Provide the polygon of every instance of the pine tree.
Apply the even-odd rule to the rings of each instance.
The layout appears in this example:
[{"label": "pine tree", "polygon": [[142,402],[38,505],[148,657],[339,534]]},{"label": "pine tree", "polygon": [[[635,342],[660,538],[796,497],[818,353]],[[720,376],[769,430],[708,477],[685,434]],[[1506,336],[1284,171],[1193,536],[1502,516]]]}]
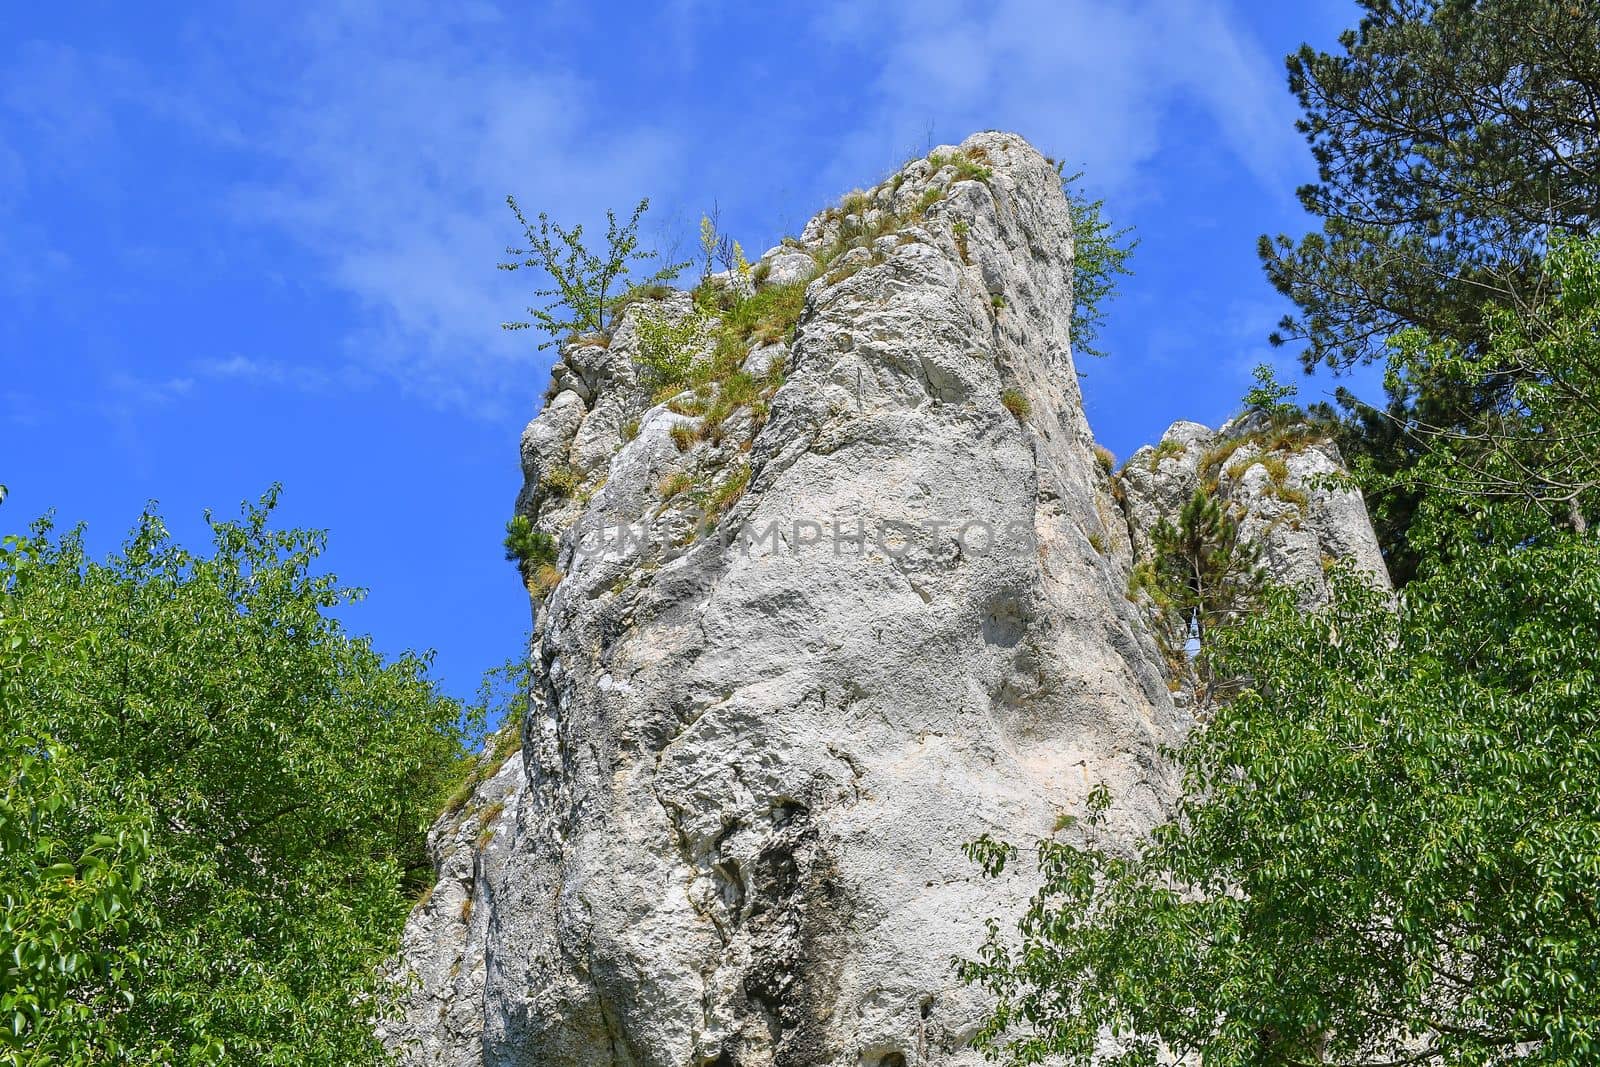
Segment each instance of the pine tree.
[{"label": "pine tree", "polygon": [[1265,573],[1258,563],[1260,547],[1241,539],[1238,521],[1214,495],[1198,488],[1181,510],[1176,525],[1164,518],[1151,533],[1152,557],[1134,570],[1132,590],[1146,594],[1158,615],[1157,635],[1174,676],[1187,678],[1204,700],[1213,697],[1220,686],[1210,667],[1209,644],[1217,630],[1242,616],[1260,593]]}]

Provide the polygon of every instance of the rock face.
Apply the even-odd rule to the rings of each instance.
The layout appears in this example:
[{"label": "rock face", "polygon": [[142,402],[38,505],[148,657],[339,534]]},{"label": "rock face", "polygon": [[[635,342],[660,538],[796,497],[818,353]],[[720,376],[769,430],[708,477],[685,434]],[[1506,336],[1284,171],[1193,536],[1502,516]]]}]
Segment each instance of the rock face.
[{"label": "rock face", "polygon": [[1152,479],[1118,489],[1092,446],[1070,353],[1072,230],[1054,167],[1017,136],[987,132],[913,162],[872,191],[853,194],[756,265],[757,299],[804,298],[794,329],[700,336],[693,343],[721,377],[664,400],[644,373],[662,327],[693,323],[686,295],[629,309],[608,343],[568,347],[543,410],[524,434],[522,512],[561,544],[554,567],[537,589],[534,710],[523,725],[526,788],[503,794],[507,821],[467,880],[460,851],[441,850],[441,886],[408,929],[404,955],[423,980],[406,1022],[413,1064],[673,1067],[977,1065],[968,1043],[984,1004],[952,978],[951,959],[977,946],[987,917],[1017,915],[1033,885],[1026,870],[1000,882],[981,880],[960,847],[985,832],[1021,841],[1046,835],[1101,782],[1115,798],[1109,825],[1128,842],[1161,818],[1176,786],[1157,752],[1181,738],[1189,719],[1174,705],[1149,628],[1126,590],[1140,532],[1181,490]]},{"label": "rock face", "polygon": [[476,1062],[461,1051],[475,1048],[484,1023],[485,946],[494,904],[492,895],[501,878],[504,861],[512,845],[515,814],[528,783],[522,756],[518,750],[478,784],[458,810],[446,813],[429,833],[428,845],[438,877],[426,899],[415,907],[403,931],[397,978],[411,987],[403,1016],[380,1027],[382,1040],[401,1053],[402,1062],[424,1064]]},{"label": "rock face", "polygon": [[1119,476],[1124,488],[1129,522],[1139,555],[1150,551],[1150,532],[1164,518],[1172,520],[1198,488],[1213,494],[1237,515],[1242,537],[1262,547],[1261,561],[1271,581],[1296,588],[1307,608],[1327,602],[1327,567],[1344,560],[1387,590],[1390,581],[1360,492],[1335,480],[1346,470],[1336,445],[1307,424],[1276,426],[1265,415],[1245,415],[1214,431],[1197,423],[1181,421],[1169,428],[1157,445],[1142,448],[1131,457]]}]

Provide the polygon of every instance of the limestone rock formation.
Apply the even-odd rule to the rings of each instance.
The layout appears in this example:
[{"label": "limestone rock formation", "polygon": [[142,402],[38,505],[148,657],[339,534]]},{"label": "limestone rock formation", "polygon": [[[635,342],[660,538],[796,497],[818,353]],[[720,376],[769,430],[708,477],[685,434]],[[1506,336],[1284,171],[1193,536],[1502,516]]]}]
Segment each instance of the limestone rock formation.
[{"label": "limestone rock formation", "polygon": [[1277,427],[1265,415],[1253,414],[1237,418],[1217,430],[1183,420],[1170,427],[1157,445],[1142,448],[1131,457],[1119,475],[1125,494],[1130,528],[1140,556],[1150,552],[1150,531],[1164,518],[1172,520],[1195,491],[1204,487],[1238,515],[1241,536],[1260,546],[1266,574],[1274,582],[1296,588],[1308,608],[1327,602],[1327,567],[1346,560],[1385,589],[1390,581],[1360,491],[1336,478],[1346,471],[1336,444],[1304,423]]},{"label": "limestone rock formation", "polygon": [[515,751],[477,785],[459,808],[444,814],[430,832],[427,843],[437,875],[433,888],[411,913],[402,936],[396,979],[409,987],[404,1016],[381,1025],[379,1035],[409,1063],[479,1062],[461,1051],[475,1048],[483,1027],[484,1010],[485,946],[494,903],[491,895],[501,876],[504,860],[512,846],[515,815],[528,782],[521,751]]},{"label": "limestone rock formation", "polygon": [[[443,849],[441,887],[408,928],[404,956],[423,978],[407,1019],[408,1064],[680,1067],[977,1065],[969,1041],[984,1003],[952,978],[951,957],[972,952],[989,916],[1016,916],[1033,885],[1025,869],[1000,882],[982,880],[960,848],[985,832],[1021,842],[1048,834],[1102,782],[1115,798],[1109,828],[1129,842],[1163,816],[1176,786],[1158,751],[1181,738],[1189,719],[1173,702],[1147,622],[1126,593],[1140,532],[1181,488],[1137,479],[1118,490],[1093,449],[1070,353],[1072,229],[1055,168],[1019,137],[986,132],[912,162],[874,189],[852,194],[755,265],[755,298],[708,320],[681,293],[631,306],[608,341],[567,347],[542,410],[522,438],[525,487],[517,508],[561,544],[550,580],[536,587],[533,709],[523,727],[526,789],[511,793],[482,863]],[[700,370],[678,380],[653,371],[663,330],[688,340]]]}]

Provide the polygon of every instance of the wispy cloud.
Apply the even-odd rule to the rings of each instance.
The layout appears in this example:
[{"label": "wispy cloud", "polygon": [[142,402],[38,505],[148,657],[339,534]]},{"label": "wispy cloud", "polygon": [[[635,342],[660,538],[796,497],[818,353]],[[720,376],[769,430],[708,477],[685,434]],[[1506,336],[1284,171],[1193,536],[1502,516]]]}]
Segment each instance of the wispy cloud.
[{"label": "wispy cloud", "polygon": [[[327,9],[287,40],[288,63],[299,73],[293,84],[261,94],[263,120],[253,146],[275,162],[266,176],[238,187],[232,200],[239,217],[280,228],[313,253],[329,281],[356,298],[365,314],[347,341],[351,360],[446,404],[494,415],[527,401],[527,380],[544,366],[525,336],[503,336],[496,323],[515,314],[534,279],[494,273],[492,265],[514,233],[498,205],[507,191],[570,218],[597,218],[602,208],[672,191],[695,179],[693,115],[676,130],[632,123],[601,86],[555,63],[531,64],[521,54],[484,45],[498,36],[538,32],[489,3],[456,9],[348,3]],[[1090,171],[1096,188],[1132,196],[1149,183],[1151,161],[1197,117],[1216,126],[1222,140],[1271,195],[1286,195],[1286,174],[1301,151],[1278,67],[1242,30],[1223,0],[1008,0],[936,3],[837,6],[811,24],[819,47],[849,48],[872,42],[859,67],[862,106],[838,133],[837,183],[847,186],[885,162],[885,152],[927,139],[931,123],[943,137],[993,125],[1018,129]],[[669,39],[696,7],[681,0],[661,15]]]},{"label": "wispy cloud", "polygon": [[[0,107],[10,120],[28,131],[38,149],[31,154],[29,169],[50,177],[112,141],[115,123],[108,101],[130,82],[131,69],[112,69],[112,63],[63,44],[33,41],[21,44],[0,84]],[[14,181],[22,181],[27,175],[19,169],[11,174]]]},{"label": "wispy cloud", "polygon": [[8,425],[17,430],[30,430],[41,426],[46,420],[46,413],[38,398],[29,393],[17,390],[0,390],[0,424]]},{"label": "wispy cloud", "polygon": [[[304,253],[272,263],[288,281],[347,300],[354,310],[329,319],[342,331],[343,366],[300,367],[293,359],[239,355],[194,363],[192,377],[304,389],[388,381],[445,406],[494,417],[527,410],[548,363],[524,335],[502,334],[497,323],[518,314],[536,280],[493,270],[506,244],[517,236],[500,202],[508,192],[565,220],[591,220],[648,192],[659,201],[653,224],[676,218],[668,204],[725,195],[768,211],[791,229],[804,221],[770,195],[775,183],[810,180],[821,165],[828,185],[844,189],[894,161],[891,154],[986,127],[1015,128],[1091,174],[1092,188],[1127,199],[1154,185],[1153,164],[1198,121],[1214,125],[1211,152],[1219,140],[1268,195],[1286,196],[1286,174],[1303,155],[1277,63],[1252,41],[1224,0],[942,0],[874,5],[838,2],[797,27],[796,48],[820,56],[816,72],[785,66],[773,100],[752,91],[747,108],[687,92],[665,126],[651,120],[579,50],[561,46],[575,24],[593,25],[593,10],[568,0],[515,14],[492,3],[337,0],[286,17],[275,7],[239,7],[189,23],[182,67],[159,69],[56,45],[26,46],[20,69],[0,79],[0,105],[49,147],[24,159],[0,144],[0,207],[52,167],[77,166],[77,179],[116,191],[116,170],[103,161],[134,149],[122,131],[125,111],[182,127],[225,157],[220,227],[243,227]],[[717,62],[704,25],[725,17],[699,0],[673,0],[643,17],[653,77],[670,79]],[[0,231],[0,281],[21,292],[45,262],[9,248]],[[831,116],[824,129],[806,125],[811,99]],[[731,129],[739,135],[708,140],[706,131]]]},{"label": "wispy cloud", "polygon": [[[342,316],[343,381],[385,379],[439,404],[486,416],[525,411],[548,361],[525,336],[506,336],[497,324],[519,315],[535,280],[494,270],[507,244],[519,235],[502,201],[509,192],[568,221],[596,219],[605,207],[630,203],[688,170],[683,140],[634,120],[599,86],[555,63],[532,63],[517,44],[540,35],[529,16],[507,17],[496,5],[338,0],[295,13],[241,5],[188,24],[184,64],[160,70],[121,56],[52,41],[20,42],[0,80],[0,122],[27,134],[31,148],[25,158],[0,139],[0,286],[20,295],[36,288],[40,270],[63,265],[47,255],[48,235],[29,226],[24,202],[30,192],[61,182],[96,200],[125,198],[118,161],[139,150],[129,120],[175,126],[228,160],[210,194],[219,243],[234,226],[303,251],[277,280],[348,298],[355,308]],[[295,369],[282,362],[256,364],[256,382],[299,387],[329,380],[332,371]],[[137,376],[113,388],[123,408]],[[539,17],[571,20],[578,12],[550,10]]]},{"label": "wispy cloud", "polygon": [[103,382],[107,406],[121,413],[164,407],[185,397],[192,391],[195,383],[193,377],[183,376],[144,378],[121,370],[107,375]]},{"label": "wispy cloud", "polygon": [[497,324],[520,311],[519,294],[532,281],[493,270],[515,228],[501,204],[507,192],[578,218],[594,218],[603,206],[635,200],[657,172],[674,167],[680,148],[670,137],[649,129],[598,125],[594,87],[557,72],[533,70],[509,56],[461,46],[455,38],[463,23],[498,19],[495,9],[481,6],[444,19],[354,7],[322,17],[291,43],[301,75],[292,87],[271,99],[257,148],[274,161],[268,177],[239,185],[231,199],[239,218],[280,228],[312,252],[330,282],[356,297],[365,323],[347,339],[351,358],[443,403],[496,415],[510,396],[525,405],[537,358],[526,336],[505,337]]},{"label": "wispy cloud", "polygon": [[200,380],[285,389],[306,393],[324,393],[335,390],[349,391],[370,387],[376,379],[372,371],[355,364],[329,368],[282,360],[257,358],[236,353],[223,357],[207,358],[194,361],[189,369],[193,377]]},{"label": "wispy cloud", "polygon": [[1249,38],[1236,14],[1221,0],[936,0],[914,4],[861,5],[841,2],[821,11],[817,27],[837,43],[872,42],[865,56],[877,65],[867,84],[867,115],[848,143],[840,166],[855,167],[888,146],[921,139],[931,122],[945,138],[987,126],[1014,129],[1061,154],[1071,167],[1085,166],[1097,187],[1130,194],[1149,184],[1144,168],[1196,118],[1214,124],[1223,141],[1269,195],[1282,196],[1292,186],[1287,177],[1304,151],[1292,128],[1293,106],[1283,88],[1280,64]]}]

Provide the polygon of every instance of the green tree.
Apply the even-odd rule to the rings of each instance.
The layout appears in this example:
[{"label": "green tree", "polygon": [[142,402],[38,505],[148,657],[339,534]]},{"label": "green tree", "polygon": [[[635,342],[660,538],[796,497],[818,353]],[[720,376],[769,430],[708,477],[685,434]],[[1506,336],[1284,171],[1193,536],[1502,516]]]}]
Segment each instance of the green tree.
[{"label": "green tree", "polygon": [[[108,999],[124,982],[137,957],[123,944],[134,896],[142,887],[141,865],[149,843],[148,828],[141,818],[112,812],[97,820],[86,811],[76,788],[85,770],[70,751],[52,742],[46,733],[0,730],[0,766],[8,768],[0,795],[0,946],[0,1062],[21,1064],[78,1063],[115,1059],[123,1051],[100,1012],[122,1005]],[[38,669],[45,653],[31,644],[26,630],[0,597],[0,721],[20,727],[24,680]],[[13,579],[31,565],[29,550],[20,538],[7,538],[0,545],[0,573]]]},{"label": "green tree", "polygon": [[527,516],[518,514],[507,522],[504,542],[506,561],[515,562],[525,581],[538,566],[553,564],[556,558],[558,545],[555,536],[535,529]]},{"label": "green tree", "polygon": [[1102,357],[1105,352],[1097,346],[1100,330],[1106,320],[1106,305],[1116,296],[1117,278],[1133,274],[1128,264],[1138,243],[1132,236],[1133,227],[1117,227],[1106,216],[1103,199],[1093,199],[1081,189],[1082,171],[1062,178],[1062,188],[1067,198],[1073,224],[1074,240],[1071,338],[1075,352]]},{"label": "green tree", "polygon": [[1410,372],[1385,375],[1385,395],[1380,406],[1364,402],[1343,386],[1336,389],[1334,403],[1311,404],[1309,411],[1339,447],[1359,482],[1389,575],[1397,587],[1404,587],[1416,574],[1423,559],[1413,541],[1419,532],[1413,526],[1424,498],[1420,483],[1413,477],[1414,468],[1427,454],[1427,446],[1414,427],[1466,427],[1481,414],[1506,402],[1508,382],[1498,374],[1477,375],[1469,386],[1428,375],[1424,367]]},{"label": "green tree", "polygon": [[[1559,522],[1574,482],[1588,482],[1596,463],[1577,454],[1600,430],[1600,361],[1593,359],[1595,248],[1575,246],[1552,257],[1564,294],[1537,337],[1501,318],[1489,346],[1510,346],[1529,367],[1518,405],[1502,410],[1482,433],[1429,438],[1416,528],[1421,546],[1418,575],[1397,603],[1342,568],[1332,575],[1332,604],[1308,614],[1287,589],[1268,592],[1264,608],[1213,635],[1216,669],[1245,683],[1181,749],[1186,788],[1176,816],[1132,853],[1104,844],[1095,821],[1037,845],[1042,885],[1016,932],[993,925],[980,955],[958,966],[997,999],[979,1042],[1009,1063],[1088,1063],[1098,1038],[1109,1031],[1121,1045],[1120,1064],[1156,1064],[1160,1045],[1210,1065],[1589,1065],[1600,1060],[1600,751],[1600,541],[1584,523]],[[1400,367],[1426,350],[1463,378],[1482,364],[1412,337],[1392,357]],[[969,849],[991,874],[1019,860],[1019,849],[987,839]],[[1521,470],[1521,485],[1483,484]]]},{"label": "green tree", "polygon": [[1270,364],[1258,363],[1252,373],[1254,385],[1245,393],[1243,400],[1246,411],[1266,415],[1275,422],[1285,422],[1300,414],[1299,407],[1287,401],[1296,395],[1297,391],[1294,387],[1279,382]]},{"label": "green tree", "polygon": [[614,212],[607,210],[606,246],[602,254],[584,246],[582,223],[569,229],[552,222],[541,212],[534,223],[528,219],[514,197],[508,196],[506,201],[526,236],[526,248],[507,248],[507,255],[514,258],[499,264],[500,269],[510,271],[527,268],[543,271],[554,286],[535,290],[535,297],[556,299],[547,306],[529,306],[529,320],[502,323],[504,330],[538,329],[549,337],[539,347],[546,348],[578,335],[608,335],[616,306],[628,287],[643,289],[672,282],[689,264],[683,263],[665,265],[638,279],[631,276],[634,266],[660,258],[655,250],[639,248],[638,225],[649,204],[648,198],[640,201],[625,224],[620,225]]},{"label": "green tree", "polygon": [[[1102,1028],[1120,1036],[1126,1064],[1156,1064],[1157,1042],[1213,1065],[1375,1064],[1593,1064],[1600,1046],[1600,928],[1595,913],[1600,827],[1592,798],[1600,787],[1600,759],[1593,740],[1600,690],[1593,651],[1600,638],[1600,554],[1595,543],[1564,534],[1523,553],[1476,551],[1414,585],[1398,618],[1380,595],[1347,576],[1336,580],[1333,608],[1308,615],[1282,594],[1225,640],[1230,658],[1253,684],[1217,714],[1182,754],[1187,786],[1180,815],[1132,857],[1104,845],[1096,834],[1039,843],[1037,860],[1045,883],[1015,934],[993,928],[983,953],[962,972],[999,998],[981,1038],[1008,1063],[1088,1062]],[[972,850],[991,874],[1017,859],[1015,850],[987,840]]]},{"label": "green tree", "polygon": [[[1422,456],[1403,476],[1406,487],[1428,492],[1435,504],[1455,510],[1487,500],[1512,506],[1535,536],[1540,526],[1557,523],[1584,533],[1600,510],[1600,448],[1596,447],[1595,430],[1600,414],[1600,240],[1557,239],[1550,255],[1548,273],[1555,295],[1526,314],[1491,305],[1484,314],[1494,331],[1486,349],[1490,365],[1509,372],[1513,383],[1471,418],[1435,426],[1414,413],[1403,429]],[[1434,339],[1413,328],[1395,339],[1390,379],[1427,377],[1460,392],[1474,389],[1485,363],[1455,341]],[[1431,527],[1450,528],[1436,515]]]},{"label": "green tree", "polygon": [[[1404,330],[1391,342],[1395,353],[1385,381],[1389,399],[1383,410],[1358,407],[1346,393],[1347,418],[1332,424],[1341,447],[1352,460],[1368,501],[1392,576],[1402,585],[1418,570],[1423,540],[1442,527],[1437,514],[1445,509],[1472,511],[1478,498],[1516,499],[1548,520],[1581,529],[1592,523],[1597,512],[1595,458],[1585,422],[1600,399],[1586,394],[1598,359],[1594,332],[1600,325],[1600,284],[1595,280],[1600,249],[1593,239],[1556,239],[1544,271],[1551,295],[1535,306],[1519,310],[1489,303],[1481,313],[1494,332],[1483,346],[1432,337],[1417,329]],[[1422,510],[1434,512],[1434,521],[1417,526],[1414,521]]]},{"label": "green tree", "polygon": [[213,551],[197,556],[174,544],[157,516],[147,513],[121,551],[101,564],[88,559],[79,530],[58,535],[44,522],[0,557],[0,619],[5,627],[0,735],[8,749],[0,817],[0,913],[3,1063],[346,1064],[381,1060],[371,1025],[394,992],[378,977],[414,896],[430,876],[423,836],[463,764],[462,708],[434,691],[424,660],[410,654],[388,662],[331,616],[358,597],[314,569],[323,535],[269,527],[275,492],[234,521],[211,521]]},{"label": "green tree", "polygon": [[1151,534],[1151,557],[1134,568],[1129,591],[1147,596],[1156,613],[1156,634],[1172,674],[1187,679],[1205,700],[1215,695],[1220,678],[1211,664],[1210,643],[1214,632],[1236,620],[1253,605],[1262,587],[1264,571],[1258,564],[1260,549],[1241,538],[1238,522],[1222,502],[1202,488],[1197,489],[1181,510],[1176,525],[1163,517]]},{"label": "green tree", "polygon": [[[718,321],[712,312],[696,303],[690,312],[679,316],[670,315],[658,306],[639,312],[633,320],[636,333],[634,362],[643,373],[646,385],[654,392],[667,387],[680,385],[691,378],[696,361],[714,333]],[[741,299],[742,294],[735,293],[734,300]]]},{"label": "green tree", "polygon": [[559,546],[556,538],[551,534],[537,530],[526,516],[518,514],[507,522],[504,542],[505,560],[515,563],[525,586],[532,595],[542,597],[548,594],[563,577],[555,563]]},{"label": "green tree", "polygon": [[[1600,14],[1587,0],[1365,0],[1360,27],[1341,36],[1339,50],[1323,53],[1306,46],[1289,59],[1289,81],[1305,115],[1299,124],[1318,160],[1319,180],[1298,190],[1302,204],[1322,225],[1299,239],[1261,237],[1260,251],[1268,277],[1296,306],[1273,340],[1299,344],[1308,371],[1321,363],[1337,372],[1383,356],[1388,338],[1410,326],[1484,360],[1495,308],[1529,312],[1550,294],[1540,261],[1551,237],[1595,234],[1600,209]],[[1363,457],[1375,480],[1365,487],[1391,576],[1403,586],[1420,562],[1407,537],[1421,491],[1392,476],[1409,470],[1427,451],[1406,428],[1414,421],[1437,427],[1465,425],[1503,402],[1515,369],[1486,363],[1468,383],[1433,376],[1421,365],[1390,379],[1386,400],[1369,408],[1344,388],[1320,414],[1344,417],[1336,437],[1347,458]]]},{"label": "green tree", "polygon": [[1340,36],[1341,52],[1320,52],[1306,45],[1288,60],[1290,86],[1305,114],[1300,124],[1318,163],[1319,180],[1298,190],[1302,204],[1323,226],[1300,239],[1261,237],[1261,253],[1269,278],[1300,310],[1284,321],[1280,340],[1302,340],[1308,368],[1321,362],[1338,369],[1383,356],[1386,339],[1408,325],[1466,344],[1486,341],[1485,300],[1513,307],[1537,303],[1542,249],[1549,236],[1592,234],[1600,218],[1600,19],[1587,0],[1361,0],[1365,14],[1358,28]]}]

